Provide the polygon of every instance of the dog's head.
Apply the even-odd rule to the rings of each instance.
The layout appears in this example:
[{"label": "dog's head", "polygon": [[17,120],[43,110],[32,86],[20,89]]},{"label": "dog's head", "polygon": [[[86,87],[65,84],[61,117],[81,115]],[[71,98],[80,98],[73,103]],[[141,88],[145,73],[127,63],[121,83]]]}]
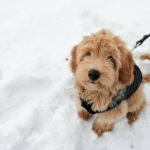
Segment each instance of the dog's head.
[{"label": "dog's head", "polygon": [[103,29],[102,31],[83,38],[83,41],[82,41],[77,45],[73,48],[71,53],[72,57],[70,64],[73,73],[75,78],[75,81],[82,85],[85,89],[99,91],[108,90],[111,88],[118,82],[126,86],[127,85],[131,84],[133,80],[133,71],[134,61],[131,54],[126,47],[124,42],[117,36],[113,35],[110,31],[106,30]]}]

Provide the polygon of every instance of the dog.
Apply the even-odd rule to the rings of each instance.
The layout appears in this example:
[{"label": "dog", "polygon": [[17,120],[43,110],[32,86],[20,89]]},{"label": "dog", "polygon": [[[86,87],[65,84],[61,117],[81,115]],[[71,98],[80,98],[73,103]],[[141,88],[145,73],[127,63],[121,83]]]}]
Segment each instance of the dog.
[{"label": "dog", "polygon": [[[150,74],[142,77],[141,73],[138,67],[135,62],[131,53],[127,48],[125,42],[118,36],[114,35],[111,31],[104,29],[100,31],[89,36],[85,36],[81,42],[72,48],[70,66],[74,76],[75,88],[75,96],[77,108],[78,116],[87,122],[96,112],[97,115],[92,127],[92,129],[100,138],[104,132],[112,131],[116,122],[122,118],[126,116],[128,120],[129,125],[131,125],[138,119],[139,115],[143,110],[146,103],[143,91],[143,83],[150,81]],[[138,84],[138,85],[132,93],[132,91],[133,87]],[[146,55],[141,57],[141,59],[145,59]],[[126,93],[131,93],[131,94],[125,97]],[[119,102],[115,99],[120,99],[121,96],[122,98]],[[136,70],[137,74],[133,72]],[[127,92],[128,87],[130,90]]]}]

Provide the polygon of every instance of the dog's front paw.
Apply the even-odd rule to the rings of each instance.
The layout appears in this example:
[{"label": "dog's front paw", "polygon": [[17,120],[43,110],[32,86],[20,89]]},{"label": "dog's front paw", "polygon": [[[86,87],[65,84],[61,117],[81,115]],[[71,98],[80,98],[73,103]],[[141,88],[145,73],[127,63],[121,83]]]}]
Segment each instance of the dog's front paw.
[{"label": "dog's front paw", "polygon": [[94,123],[92,127],[92,130],[99,136],[97,137],[102,137],[104,132],[109,132],[113,130],[113,128],[114,124],[107,124],[101,125],[97,123]]},{"label": "dog's front paw", "polygon": [[103,131],[99,125],[99,124],[94,123],[92,127],[92,130],[99,136],[97,137],[102,137],[104,131]]},{"label": "dog's front paw", "polygon": [[138,114],[133,112],[128,112],[127,115],[128,120],[128,124],[131,125],[138,119]]},{"label": "dog's front paw", "polygon": [[89,121],[87,120],[91,119],[92,116],[93,115],[84,110],[83,110],[79,112],[78,113],[79,117],[86,121]]}]

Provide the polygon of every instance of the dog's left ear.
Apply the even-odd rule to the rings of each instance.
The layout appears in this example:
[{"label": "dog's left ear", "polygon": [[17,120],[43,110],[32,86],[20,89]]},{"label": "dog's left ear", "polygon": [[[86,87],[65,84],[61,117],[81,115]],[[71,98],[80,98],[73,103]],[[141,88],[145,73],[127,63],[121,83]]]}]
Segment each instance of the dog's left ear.
[{"label": "dog's left ear", "polygon": [[121,62],[122,66],[119,70],[119,79],[125,86],[126,84],[126,86],[131,84],[134,78],[133,69],[134,71],[134,64],[135,64],[132,56],[131,52],[130,52],[127,50],[124,51],[126,52],[122,55],[121,60],[122,58]]},{"label": "dog's left ear", "polygon": [[115,35],[114,40],[120,52],[121,60],[120,59],[121,63],[121,66],[119,70],[119,80],[122,84],[126,85],[126,86],[131,84],[134,78],[133,69],[134,71],[134,65],[135,63],[132,55],[130,51],[126,48],[126,44],[117,36],[116,37]]},{"label": "dog's left ear", "polygon": [[77,60],[76,56],[76,52],[77,46],[74,46],[71,52],[71,57],[72,57],[70,62],[70,66],[73,73],[75,73],[77,66],[77,62],[76,58]]}]

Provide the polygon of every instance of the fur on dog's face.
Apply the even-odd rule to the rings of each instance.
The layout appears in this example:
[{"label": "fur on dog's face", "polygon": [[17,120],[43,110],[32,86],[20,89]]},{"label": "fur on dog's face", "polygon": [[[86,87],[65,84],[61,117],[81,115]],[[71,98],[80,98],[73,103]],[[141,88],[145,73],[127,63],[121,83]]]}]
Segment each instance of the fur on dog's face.
[{"label": "fur on dog's face", "polygon": [[[105,30],[101,30],[103,31],[96,33],[89,36],[84,37],[83,41],[74,47],[72,51],[72,57],[70,65],[71,65],[72,72],[74,73],[75,81],[82,85],[84,88],[90,90],[95,91],[99,91],[108,90],[114,86],[119,82],[123,84],[124,85],[130,85],[133,80],[133,67],[134,61],[131,54],[127,49],[124,42],[118,37],[113,35],[110,31]],[[97,78],[93,80],[89,77],[89,74],[91,70],[96,70],[99,74]]]}]

